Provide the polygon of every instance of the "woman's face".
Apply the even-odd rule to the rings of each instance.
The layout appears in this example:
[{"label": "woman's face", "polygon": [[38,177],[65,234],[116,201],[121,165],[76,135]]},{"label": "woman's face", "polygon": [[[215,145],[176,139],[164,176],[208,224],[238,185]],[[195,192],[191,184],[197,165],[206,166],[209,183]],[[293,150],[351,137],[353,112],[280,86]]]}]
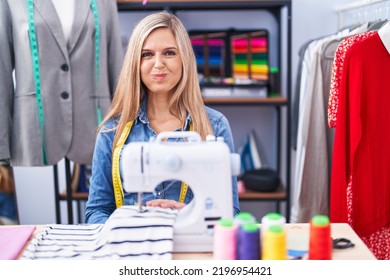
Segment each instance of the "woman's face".
[{"label": "woman's face", "polygon": [[141,77],[142,81],[149,90],[150,93],[165,94],[170,94],[179,81],[182,75],[182,62],[176,41],[171,31],[167,28],[159,28],[150,33],[145,41],[142,49],[141,60]]}]

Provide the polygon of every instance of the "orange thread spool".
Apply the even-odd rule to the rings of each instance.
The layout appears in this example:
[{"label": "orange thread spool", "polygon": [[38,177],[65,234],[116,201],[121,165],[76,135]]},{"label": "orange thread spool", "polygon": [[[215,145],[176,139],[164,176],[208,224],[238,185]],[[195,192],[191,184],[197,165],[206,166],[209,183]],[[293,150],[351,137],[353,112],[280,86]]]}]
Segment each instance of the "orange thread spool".
[{"label": "orange thread spool", "polygon": [[313,260],[332,260],[332,247],[331,228],[328,216],[320,215],[314,215],[310,223],[310,231],[309,248],[309,252],[308,259]]}]

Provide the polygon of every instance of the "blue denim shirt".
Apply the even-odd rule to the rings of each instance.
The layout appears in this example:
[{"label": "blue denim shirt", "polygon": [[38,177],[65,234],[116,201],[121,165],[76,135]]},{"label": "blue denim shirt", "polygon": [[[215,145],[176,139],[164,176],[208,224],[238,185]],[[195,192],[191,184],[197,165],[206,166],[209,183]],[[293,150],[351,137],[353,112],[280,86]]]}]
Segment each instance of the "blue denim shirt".
[{"label": "blue denim shirt", "polygon": [[17,208],[15,195],[12,193],[8,193],[1,191],[0,192],[0,216],[2,216],[12,220],[17,221]]},{"label": "blue denim shirt", "polygon": [[[86,206],[85,218],[87,223],[104,223],[116,208],[112,180],[112,146],[115,130],[107,132],[102,132],[98,134],[95,147],[92,164],[92,174],[90,181],[89,197]],[[144,142],[157,135],[155,131],[151,128],[146,112],[146,97],[141,105],[140,110],[134,122],[125,145],[130,142]],[[206,107],[206,108],[213,130],[215,136],[222,136],[232,152],[234,152],[234,145],[231,131],[229,123],[226,117],[216,110]],[[148,193],[143,193],[143,203],[150,200],[157,199],[170,199],[179,201],[181,185],[181,181],[165,181],[156,186],[156,194]],[[232,211],[235,214],[239,212],[239,204],[237,186],[237,176],[232,176],[233,207]],[[137,203],[137,193],[130,193],[124,192],[124,205],[133,205]],[[107,122],[102,129],[102,131],[116,127],[116,123],[115,119]],[[188,204],[191,201],[194,195],[189,186],[184,203]],[[185,130],[189,130],[191,119],[190,115],[186,118]],[[177,141],[177,139],[169,139],[169,141]]]}]

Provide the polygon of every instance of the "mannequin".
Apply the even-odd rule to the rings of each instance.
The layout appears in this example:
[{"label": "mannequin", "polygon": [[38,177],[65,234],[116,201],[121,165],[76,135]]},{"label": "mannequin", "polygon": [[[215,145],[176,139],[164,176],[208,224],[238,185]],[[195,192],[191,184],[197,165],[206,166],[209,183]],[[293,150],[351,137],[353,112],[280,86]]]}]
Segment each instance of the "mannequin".
[{"label": "mannequin", "polygon": [[[42,166],[55,165],[63,159],[81,164],[91,164],[99,116],[105,114],[110,104],[125,52],[121,42],[116,0],[110,0],[1,0],[0,5],[0,125],[0,164],[15,166]],[[36,36],[36,50],[34,46],[33,37]],[[70,172],[68,167],[66,171],[67,180]],[[34,60],[34,49],[36,53],[36,60]],[[68,212],[71,205],[68,200]],[[29,4],[33,9],[27,9]]]},{"label": "mannequin", "polygon": [[[121,67],[124,51],[121,42],[116,0],[96,0],[98,26],[100,30],[98,39],[99,45],[96,45],[96,23],[90,0],[74,1],[63,1],[31,0],[33,7],[32,22],[35,26],[37,42],[41,96],[41,108],[39,108],[39,95],[34,78],[31,45],[31,28],[26,0],[6,0],[0,2],[0,74],[0,118],[0,159],[9,159],[12,166],[43,166],[55,164],[65,157],[74,162],[82,164],[91,164],[97,126],[99,121],[98,114],[104,115],[110,104],[116,81]],[[15,81],[11,78],[14,71]]]}]

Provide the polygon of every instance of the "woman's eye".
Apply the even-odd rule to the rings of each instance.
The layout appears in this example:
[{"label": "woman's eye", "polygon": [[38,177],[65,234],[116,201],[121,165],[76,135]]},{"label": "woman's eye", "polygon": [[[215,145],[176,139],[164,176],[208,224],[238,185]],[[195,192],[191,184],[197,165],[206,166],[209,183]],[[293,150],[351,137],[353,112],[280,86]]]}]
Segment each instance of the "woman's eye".
[{"label": "woman's eye", "polygon": [[173,51],[166,51],[165,54],[167,56],[174,56],[177,54]]},{"label": "woman's eye", "polygon": [[150,52],[146,52],[142,53],[142,58],[147,57],[151,57],[152,55],[152,53]]}]

